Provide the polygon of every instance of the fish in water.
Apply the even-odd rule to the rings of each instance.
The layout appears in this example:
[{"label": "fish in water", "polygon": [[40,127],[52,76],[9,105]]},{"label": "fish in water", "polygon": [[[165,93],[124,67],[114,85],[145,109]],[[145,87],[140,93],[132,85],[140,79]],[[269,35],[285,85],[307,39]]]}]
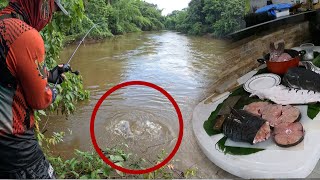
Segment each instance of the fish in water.
[{"label": "fish in water", "polygon": [[286,74],[284,76],[282,80],[282,84],[290,88],[293,88],[301,90],[308,90],[318,92],[320,92],[320,74],[317,73],[311,70],[303,68],[290,68]]},{"label": "fish in water", "polygon": [[259,142],[263,142],[269,138],[271,134],[271,130],[268,122],[260,117],[241,109],[240,110],[232,109],[230,114],[226,119],[224,123],[222,128],[223,132],[224,135],[234,141],[239,142],[247,142],[251,144],[255,144]]},{"label": "fish in water", "polygon": [[131,130],[129,121],[121,120],[123,121],[121,121],[115,126],[114,130],[115,134],[120,135],[126,138],[132,138],[134,135]]},{"label": "fish in water", "polygon": [[314,91],[306,90],[301,90],[289,88],[282,85],[278,85],[271,88],[266,89],[262,89],[254,91],[250,96],[250,97],[257,96],[262,100],[263,100],[267,99],[272,101],[277,104],[286,105],[303,104],[320,102],[320,93]]}]

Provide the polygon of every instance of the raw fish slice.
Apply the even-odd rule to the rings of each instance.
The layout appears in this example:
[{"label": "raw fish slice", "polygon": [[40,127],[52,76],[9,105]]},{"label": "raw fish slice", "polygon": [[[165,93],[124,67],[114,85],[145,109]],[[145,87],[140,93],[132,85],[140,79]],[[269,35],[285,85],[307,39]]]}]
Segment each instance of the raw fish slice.
[{"label": "raw fish slice", "polygon": [[290,106],[286,105],[288,106],[283,106],[282,110],[282,114],[279,118],[279,121],[282,123],[292,123],[298,120],[300,116],[300,110],[298,108],[291,106]]},{"label": "raw fish slice", "polygon": [[271,130],[268,122],[266,122],[261,128],[258,132],[255,138],[254,139],[253,144],[254,144],[265,141],[266,140],[271,136]]},{"label": "raw fish slice", "polygon": [[265,108],[266,106],[270,104],[271,103],[265,102],[256,102],[252,103],[248,105],[245,106],[244,109],[245,110],[253,114],[258,116],[262,116],[262,114],[261,110]]},{"label": "raw fish slice", "polygon": [[265,107],[262,111],[262,118],[270,123],[270,126],[274,127],[275,126],[281,123],[279,120],[280,115],[281,117],[282,111],[282,105],[269,105]]},{"label": "raw fish slice", "polygon": [[244,110],[261,117],[265,120],[269,122],[271,127],[274,127],[282,123],[292,123],[299,120],[300,116],[300,110],[297,108],[293,106],[289,105],[282,106],[282,105],[275,104],[271,104],[267,102],[254,102],[244,107]]},{"label": "raw fish slice", "polygon": [[274,139],[275,139],[276,144],[281,147],[290,147],[294,146],[298,144],[302,141],[303,135],[303,133],[301,132],[297,133],[296,133],[289,135],[283,134],[275,135]]},{"label": "raw fish slice", "polygon": [[284,132],[289,129],[293,131],[301,131],[303,128],[302,124],[299,122],[295,123],[283,123],[279,125],[275,128],[273,133],[276,134],[280,134]]},{"label": "raw fish slice", "polygon": [[304,130],[302,124],[299,122],[295,122],[297,123],[285,123],[278,125],[280,126],[275,127],[274,133],[274,140],[277,145],[281,147],[291,147],[296,145],[303,141],[304,137]]}]

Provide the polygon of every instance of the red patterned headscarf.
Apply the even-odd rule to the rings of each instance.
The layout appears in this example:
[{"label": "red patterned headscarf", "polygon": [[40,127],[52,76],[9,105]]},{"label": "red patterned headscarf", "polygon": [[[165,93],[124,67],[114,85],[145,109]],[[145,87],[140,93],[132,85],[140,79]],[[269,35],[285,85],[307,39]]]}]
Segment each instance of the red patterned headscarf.
[{"label": "red patterned headscarf", "polygon": [[1,14],[7,14],[13,12],[19,13],[19,14],[23,16],[26,22],[27,23],[31,26],[39,31],[40,31],[51,21],[53,13],[54,5],[54,0],[10,0],[9,6],[2,11]]}]

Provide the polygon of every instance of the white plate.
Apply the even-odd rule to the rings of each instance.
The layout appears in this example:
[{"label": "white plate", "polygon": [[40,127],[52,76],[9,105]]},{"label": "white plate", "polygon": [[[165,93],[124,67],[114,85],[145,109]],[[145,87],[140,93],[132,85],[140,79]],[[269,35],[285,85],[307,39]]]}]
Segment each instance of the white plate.
[{"label": "white plate", "polygon": [[272,87],[275,86],[279,85],[281,82],[281,77],[275,74],[269,73],[264,73],[266,74],[262,74],[254,76],[247,81],[243,86],[243,87],[247,92],[251,93],[257,90],[263,89],[267,89]]},{"label": "white plate", "polygon": [[320,177],[317,173],[318,167],[315,169],[316,165],[320,158],[320,145],[319,141],[320,133],[320,114],[313,120],[308,119],[307,114],[307,106],[300,106],[303,110],[301,120],[305,130],[305,137],[303,147],[298,150],[290,150],[268,149],[254,154],[241,156],[225,154],[219,149],[217,147],[217,143],[223,136],[221,133],[210,137],[203,128],[203,124],[211,114],[230,94],[230,91],[221,97],[210,103],[203,103],[209,100],[206,99],[197,105],[193,112],[193,117],[192,122],[193,128],[193,132],[200,147],[203,152],[213,163],[229,173],[244,179],[272,179],[305,178],[309,176],[312,172],[316,173],[314,177]]}]

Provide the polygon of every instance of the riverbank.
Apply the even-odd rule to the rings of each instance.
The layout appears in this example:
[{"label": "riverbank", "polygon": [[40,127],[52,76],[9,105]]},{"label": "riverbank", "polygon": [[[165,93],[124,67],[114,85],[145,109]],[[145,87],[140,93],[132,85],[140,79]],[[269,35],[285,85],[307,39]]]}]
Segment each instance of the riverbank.
[{"label": "riverbank", "polygon": [[[63,42],[65,48],[71,45],[75,45],[79,43],[83,38],[86,35],[84,34],[80,34],[78,35],[70,36],[66,36]],[[87,44],[93,44],[102,42],[115,36],[111,36],[106,38],[94,38],[89,36],[83,41]]]},{"label": "riverbank", "polygon": [[[128,35],[133,34],[149,33],[166,31],[167,30],[162,30],[160,31],[143,31],[131,32],[122,34],[114,35],[106,37],[98,37],[90,36],[90,34],[84,39],[84,43],[88,44],[92,44],[101,43],[110,40],[115,40],[115,39],[123,37]],[[64,48],[67,48],[68,46],[77,45],[82,40],[86,33],[84,33],[82,34],[74,35],[70,36],[66,36],[64,39],[63,44],[64,44]]]}]

